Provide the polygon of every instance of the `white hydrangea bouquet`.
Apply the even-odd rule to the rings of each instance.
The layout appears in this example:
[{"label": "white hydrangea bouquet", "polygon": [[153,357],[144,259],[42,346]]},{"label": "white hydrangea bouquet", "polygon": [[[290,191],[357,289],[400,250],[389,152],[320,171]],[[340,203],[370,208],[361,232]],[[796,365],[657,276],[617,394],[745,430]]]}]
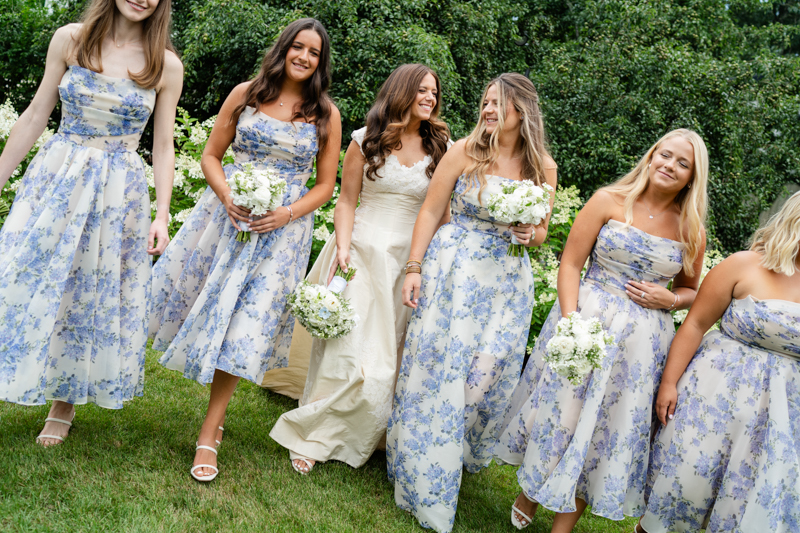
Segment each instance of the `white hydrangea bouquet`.
[{"label": "white hydrangea bouquet", "polygon": [[[233,173],[227,181],[231,191],[231,198],[234,204],[250,210],[251,215],[258,217],[276,209],[281,206],[286,189],[286,182],[277,175],[274,171],[266,169],[256,169],[250,164],[245,164],[242,169]],[[236,235],[236,240],[240,242],[250,242],[250,230],[248,224],[240,221],[238,225],[243,229]]]},{"label": "white hydrangea bouquet", "polygon": [[[545,219],[550,210],[550,194],[554,189],[546,183],[539,187],[527,179],[502,186],[502,193],[495,194],[490,197],[487,208],[492,217],[500,222],[515,225],[520,223],[538,225]],[[509,247],[507,254],[516,257],[521,257],[524,253],[524,248],[512,234],[512,243]]]},{"label": "white hydrangea bouquet", "polygon": [[356,317],[348,301],[341,294],[344,289],[357,270],[349,267],[346,273],[338,266],[330,285],[326,286],[312,284],[305,280],[301,281],[293,293],[289,296],[288,301],[292,313],[306,329],[312,337],[325,339],[342,337],[350,332],[355,325]]},{"label": "white hydrangea bouquet", "polygon": [[559,319],[554,336],[548,342],[544,359],[556,373],[567,378],[573,385],[579,385],[587,374],[594,369],[599,368],[606,354],[605,346],[613,342],[613,337],[605,332],[598,318],[583,319],[578,312],[571,312],[568,317]]}]

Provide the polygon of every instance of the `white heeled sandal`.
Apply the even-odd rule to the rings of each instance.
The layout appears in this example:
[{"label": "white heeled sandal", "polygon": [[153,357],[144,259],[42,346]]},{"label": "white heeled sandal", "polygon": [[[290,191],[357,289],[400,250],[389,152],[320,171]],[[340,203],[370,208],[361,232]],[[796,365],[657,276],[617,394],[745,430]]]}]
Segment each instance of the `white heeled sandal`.
[{"label": "white heeled sandal", "polygon": [[[532,518],[528,516],[516,507],[516,504],[512,504],[511,517],[511,522],[518,530],[522,530],[530,525],[532,521]],[[533,503],[538,503],[528,498],[524,492],[520,493],[529,501]],[[526,522],[524,523],[516,517],[517,514],[521,516]]]},{"label": "white heeled sandal", "polygon": [[[62,444],[67,436],[63,437],[55,435],[43,435],[41,434],[36,437],[35,442],[39,443],[41,439],[54,439],[60,441]],[[49,417],[45,419],[45,423],[50,422],[55,422],[59,423],[64,424],[71,428],[72,424],[72,421],[67,421],[62,419],[52,418]],[[73,415],[73,421],[74,419],[74,413]]]},{"label": "white heeled sandal", "polygon": [[[302,475],[306,475],[311,472],[315,465],[310,463],[308,459],[301,457],[297,457],[293,458],[289,458],[293,469],[297,472]],[[304,471],[299,467],[295,463],[295,461],[300,461],[304,463],[308,467],[308,471]]]},{"label": "white heeled sandal", "polygon": [[[217,448],[221,443],[221,441],[215,439],[216,444]],[[218,426],[219,431],[224,432],[224,427],[222,426]]]},{"label": "white heeled sandal", "polygon": [[[196,480],[202,482],[209,482],[213,480],[219,474],[219,470],[216,466],[207,464],[199,464],[193,466],[190,471],[191,476]],[[200,468],[210,468],[214,470],[213,474],[205,476],[199,476],[195,474],[195,471]],[[196,451],[202,449],[210,451],[217,455],[218,453],[216,449],[210,446],[200,445],[196,445]]]}]

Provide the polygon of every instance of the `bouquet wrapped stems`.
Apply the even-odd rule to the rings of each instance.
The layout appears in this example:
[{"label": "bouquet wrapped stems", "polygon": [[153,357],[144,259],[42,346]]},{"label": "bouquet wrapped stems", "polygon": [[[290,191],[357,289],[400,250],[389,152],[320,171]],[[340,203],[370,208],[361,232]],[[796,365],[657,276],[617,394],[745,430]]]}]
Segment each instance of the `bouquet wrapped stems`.
[{"label": "bouquet wrapped stems", "polygon": [[[511,243],[507,251],[507,256],[518,257],[522,257],[525,253],[525,246],[519,243],[515,235],[512,234],[511,239]],[[513,223],[509,226],[516,226],[518,223]]]},{"label": "bouquet wrapped stems", "polygon": [[241,229],[237,234],[235,240],[238,242],[246,243],[251,241],[251,233],[250,229],[249,224],[239,220],[239,225]]}]

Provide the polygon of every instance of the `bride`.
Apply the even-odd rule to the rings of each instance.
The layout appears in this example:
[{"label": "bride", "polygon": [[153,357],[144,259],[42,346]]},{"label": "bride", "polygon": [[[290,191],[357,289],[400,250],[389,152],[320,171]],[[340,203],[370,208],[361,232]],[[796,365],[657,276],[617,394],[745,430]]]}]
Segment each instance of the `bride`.
[{"label": "bride", "polygon": [[368,113],[365,127],[354,132],[344,160],[341,193],[334,212],[335,233],[327,242],[308,277],[312,283],[329,283],[337,267],[357,269],[355,275],[343,293],[360,317],[353,331],[343,338],[313,341],[305,389],[298,408],[282,415],[269,435],[289,450],[293,469],[306,475],[316,463],[334,459],[358,468],[366,462],[385,434],[396,376],[397,363],[411,309],[403,306],[401,295],[405,260],[408,256],[413,227],[434,170],[449,145],[449,132],[446,124],[437,118],[440,110],[440,83],[437,75],[425,65],[407,64],[393,71],[380,90],[375,103]]}]

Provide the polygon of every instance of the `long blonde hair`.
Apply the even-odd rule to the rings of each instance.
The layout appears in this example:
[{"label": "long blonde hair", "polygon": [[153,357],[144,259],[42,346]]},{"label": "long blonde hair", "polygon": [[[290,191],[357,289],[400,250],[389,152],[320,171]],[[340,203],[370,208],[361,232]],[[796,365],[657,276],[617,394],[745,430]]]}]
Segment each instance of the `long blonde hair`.
[{"label": "long blonde hair", "polygon": [[691,277],[694,273],[694,264],[703,246],[703,230],[707,211],[708,153],[705,143],[696,132],[686,129],[676,129],[666,134],[653,145],[630,172],[612,184],[601,189],[611,193],[621,195],[624,199],[624,208],[625,224],[630,225],[633,221],[633,205],[649,186],[649,167],[654,153],[666,139],[677,137],[685,139],[694,147],[693,175],[688,184],[676,195],[674,202],[680,207],[679,226],[678,230],[680,240],[685,246],[683,257],[683,270]]},{"label": "long blonde hair", "polygon": [[[142,24],[142,43],[145,59],[145,66],[142,71],[135,73],[127,72],[132,80],[145,89],[155,88],[161,80],[165,59],[165,49],[177,53],[170,40],[171,0],[161,0],[155,10]],[[101,52],[103,40],[112,28],[114,17],[118,11],[114,0],[92,0],[84,12],[82,19],[82,27],[75,38],[74,48],[77,62],[81,67],[97,72],[103,72]]]},{"label": "long blonde hair", "polygon": [[762,254],[761,265],[772,271],[790,276],[794,275],[797,271],[797,259],[800,246],[800,191],[788,198],[779,212],[769,219],[768,223],[754,233],[750,250]]},{"label": "long blonde hair", "polygon": [[549,157],[543,119],[540,111],[538,94],[532,82],[525,76],[515,73],[504,73],[489,82],[485,88],[481,102],[485,100],[488,92],[492,85],[496,87],[498,98],[498,113],[497,126],[491,134],[486,132],[486,122],[481,113],[475,128],[466,139],[465,152],[473,161],[463,172],[469,177],[468,189],[473,187],[476,182],[479,186],[478,199],[487,184],[486,172],[497,159],[499,152],[499,137],[504,130],[507,104],[510,101],[520,116],[521,124],[520,131],[522,142],[522,179],[531,180],[538,186],[545,182],[545,157]]}]

